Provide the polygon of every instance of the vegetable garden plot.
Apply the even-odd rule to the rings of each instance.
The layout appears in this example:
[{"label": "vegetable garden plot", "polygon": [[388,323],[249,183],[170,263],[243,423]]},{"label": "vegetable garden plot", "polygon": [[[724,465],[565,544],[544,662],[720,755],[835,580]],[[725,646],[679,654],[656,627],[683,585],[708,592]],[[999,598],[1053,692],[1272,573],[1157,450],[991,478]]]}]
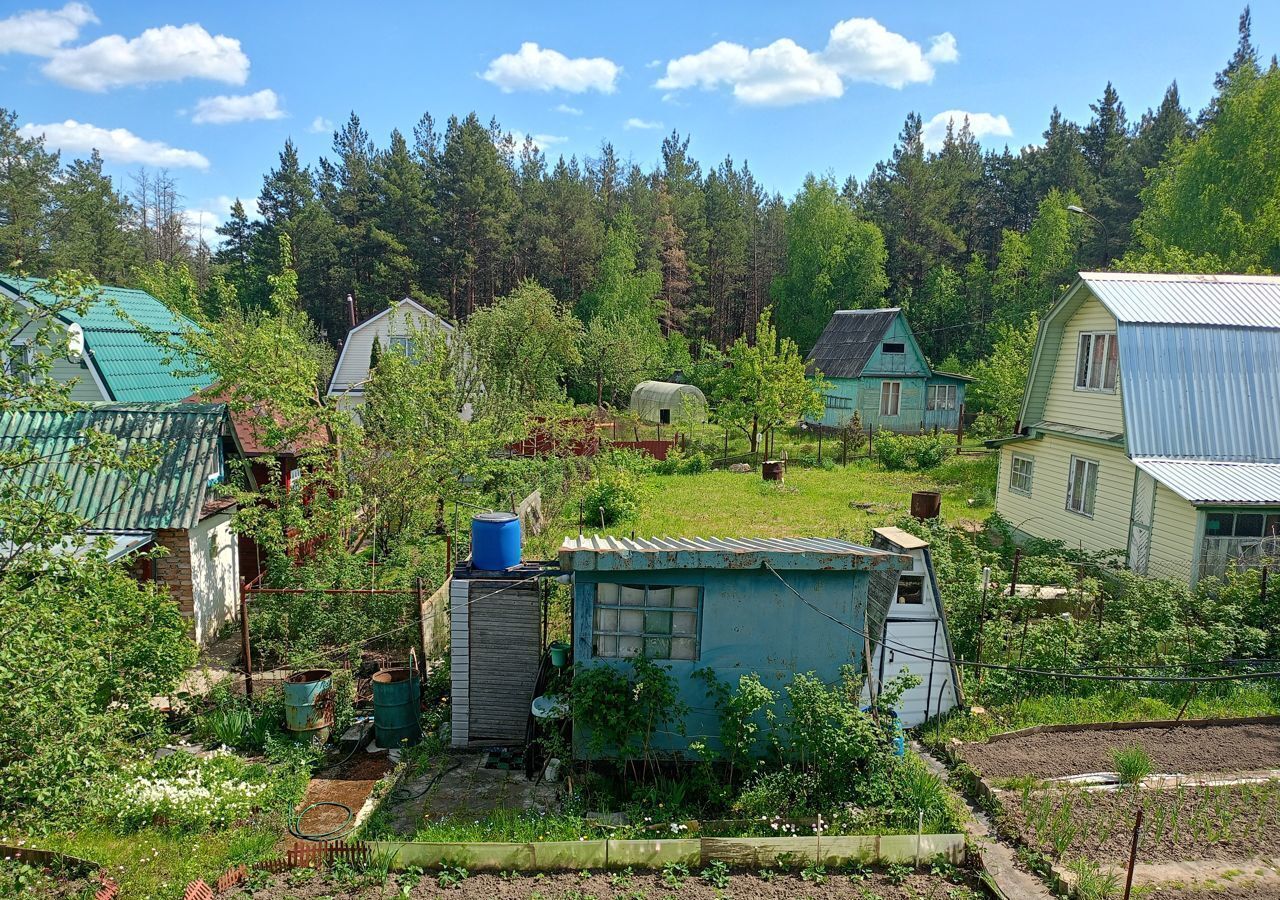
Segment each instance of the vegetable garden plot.
[{"label": "vegetable garden plot", "polygon": [[1120,728],[1109,730],[1079,730],[1049,731],[970,744],[959,747],[958,755],[988,779],[1028,776],[1050,778],[1114,770],[1113,751],[1137,744],[1151,756],[1153,773],[1211,773],[1260,771],[1280,768],[1280,722],[1269,723]]},{"label": "vegetable garden plot", "polygon": [[1137,810],[1144,809],[1144,826],[1137,855],[1142,863],[1204,859],[1273,858],[1280,854],[1280,780],[1261,783],[1198,787],[1186,786],[1155,790],[1092,790],[1078,786],[1060,786],[1037,789],[1005,790],[998,792],[1008,825],[1025,843],[1061,860],[1083,856],[1099,863],[1122,864],[1127,857]]}]

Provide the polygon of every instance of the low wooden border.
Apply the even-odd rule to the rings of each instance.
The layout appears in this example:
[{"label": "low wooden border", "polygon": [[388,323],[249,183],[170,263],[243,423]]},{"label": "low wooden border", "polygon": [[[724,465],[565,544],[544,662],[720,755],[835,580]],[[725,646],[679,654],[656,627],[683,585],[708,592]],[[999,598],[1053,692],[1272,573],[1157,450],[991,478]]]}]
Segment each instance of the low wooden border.
[{"label": "low wooden border", "polygon": [[957,865],[965,860],[966,846],[964,834],[900,835],[663,839],[511,843],[470,843],[371,841],[366,845],[375,857],[387,858],[394,869],[416,866],[427,870],[449,864],[480,870],[549,871],[632,867],[658,869],[673,863],[705,865],[714,861],[745,868],[771,867],[787,863],[837,865],[849,862],[884,865],[927,861],[941,855]]},{"label": "low wooden border", "polygon": [[1156,729],[1180,727],[1190,727],[1239,726],[1257,724],[1280,724],[1280,715],[1246,717],[1188,719],[1178,720],[1148,720],[1090,723],[1038,725],[1012,731],[994,734],[985,739],[986,744],[1044,733],[1131,730],[1152,728]]}]

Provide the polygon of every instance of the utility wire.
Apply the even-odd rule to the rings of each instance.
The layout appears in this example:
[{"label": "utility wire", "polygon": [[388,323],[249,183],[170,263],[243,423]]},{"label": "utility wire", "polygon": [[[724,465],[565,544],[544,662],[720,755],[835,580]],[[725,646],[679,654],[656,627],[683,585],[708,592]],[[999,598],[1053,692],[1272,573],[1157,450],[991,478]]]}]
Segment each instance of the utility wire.
[{"label": "utility wire", "polygon": [[840,627],[868,641],[874,640],[881,645],[905,656],[924,661],[944,663],[968,667],[1071,680],[1118,682],[1205,683],[1274,678],[1280,678],[1280,671],[1258,672],[1211,676],[1166,676],[1110,675],[1076,672],[1063,672],[1002,664],[982,663],[949,656],[941,656],[925,653],[916,648],[899,645],[885,638],[873,639],[864,632],[828,613],[810,601],[781,576],[767,561],[764,565],[802,602],[811,609]]}]

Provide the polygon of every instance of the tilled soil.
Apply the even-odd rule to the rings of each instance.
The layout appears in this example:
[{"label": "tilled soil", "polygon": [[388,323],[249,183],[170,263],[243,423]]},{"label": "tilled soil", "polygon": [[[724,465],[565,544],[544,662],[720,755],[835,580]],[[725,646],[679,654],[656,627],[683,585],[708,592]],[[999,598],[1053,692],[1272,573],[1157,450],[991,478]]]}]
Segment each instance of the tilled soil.
[{"label": "tilled soil", "polygon": [[1149,900],[1280,900],[1280,883],[1246,878],[1241,878],[1226,882],[1218,882],[1211,886],[1191,887],[1183,887],[1153,886],[1145,897]]},{"label": "tilled soil", "polygon": [[[856,877],[831,873],[820,882],[792,873],[778,874],[767,880],[756,873],[732,872],[726,888],[719,888],[693,875],[678,884],[668,883],[660,873],[593,873],[584,878],[580,873],[553,873],[505,877],[489,874],[476,874],[451,887],[441,887],[432,872],[415,879],[403,873],[393,873],[386,884],[340,882],[323,875],[299,876],[297,870],[253,884],[252,900],[376,900],[389,896],[457,900],[637,900],[648,898],[655,900],[722,900],[726,897],[756,900],[794,900],[801,897],[816,900],[856,900],[872,896],[886,900],[915,900],[920,896],[977,900],[976,884],[966,880],[951,881],[924,872],[912,874],[896,885],[883,873]],[[250,895],[239,888],[221,895],[220,900],[246,900]]]},{"label": "tilled soil", "polygon": [[1112,751],[1137,744],[1151,756],[1155,773],[1185,773],[1242,772],[1280,768],[1280,723],[1218,726],[1180,726],[1172,728],[1141,728],[1100,731],[1073,731],[1043,732],[1023,737],[962,745],[959,752],[963,759],[989,779],[1028,775],[1047,778],[1114,770]]},{"label": "tilled soil", "polygon": [[1028,844],[1058,858],[1084,856],[1100,863],[1120,864],[1127,860],[1137,811],[1144,807],[1144,824],[1137,856],[1142,863],[1175,862],[1188,860],[1270,858],[1280,857],[1280,782],[1202,788],[1098,791],[1072,787],[1025,792],[1004,790],[999,794],[1005,813],[1004,822]]}]

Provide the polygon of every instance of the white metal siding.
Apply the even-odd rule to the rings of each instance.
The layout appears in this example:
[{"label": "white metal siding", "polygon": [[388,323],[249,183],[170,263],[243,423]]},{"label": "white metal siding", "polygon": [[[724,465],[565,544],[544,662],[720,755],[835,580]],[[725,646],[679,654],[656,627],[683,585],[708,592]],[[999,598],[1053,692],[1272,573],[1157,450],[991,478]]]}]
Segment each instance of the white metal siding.
[{"label": "white metal siding", "polygon": [[409,303],[402,300],[395,308],[368,320],[351,331],[346,338],[341,355],[330,385],[330,394],[337,394],[362,385],[369,378],[369,365],[374,338],[378,338],[383,353],[389,349],[389,337],[393,335],[403,336],[407,334],[410,320],[419,329],[440,324],[441,320]]},{"label": "white metal siding", "polygon": [[[1121,399],[1122,386],[1117,379],[1117,388],[1113,393],[1075,390],[1075,380],[1079,337],[1082,332],[1117,332],[1116,320],[1095,298],[1089,297],[1072,316],[1065,325],[1044,410],[1044,420],[1119,433],[1124,432]],[[1119,353],[1125,353],[1122,345]]]}]

